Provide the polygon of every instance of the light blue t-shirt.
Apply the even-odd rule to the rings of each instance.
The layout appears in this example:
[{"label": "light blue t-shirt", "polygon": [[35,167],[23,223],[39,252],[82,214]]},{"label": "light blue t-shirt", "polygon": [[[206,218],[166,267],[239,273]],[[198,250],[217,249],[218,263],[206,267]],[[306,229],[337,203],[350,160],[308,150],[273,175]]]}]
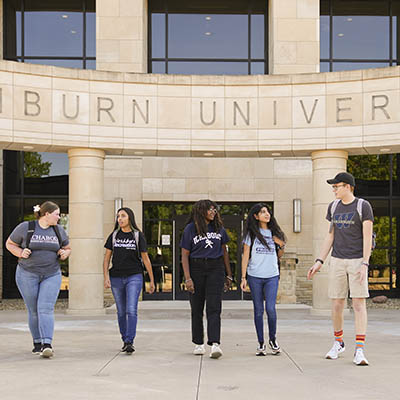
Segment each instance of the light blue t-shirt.
[{"label": "light blue t-shirt", "polygon": [[[279,275],[278,261],[275,244],[272,238],[272,232],[268,229],[259,229],[265,239],[270,249],[268,249],[256,238],[255,238],[251,252],[251,258],[250,258],[247,271],[250,276],[261,278],[270,278]],[[251,246],[250,236],[248,234],[243,242],[247,245]]]}]

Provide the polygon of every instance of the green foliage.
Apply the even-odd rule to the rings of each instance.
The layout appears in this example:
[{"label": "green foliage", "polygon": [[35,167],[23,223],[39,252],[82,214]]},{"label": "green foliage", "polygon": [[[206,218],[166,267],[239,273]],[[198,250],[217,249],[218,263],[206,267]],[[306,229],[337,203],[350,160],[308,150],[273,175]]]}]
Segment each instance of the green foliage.
[{"label": "green foliage", "polygon": [[[390,157],[394,157],[394,163],[396,160],[396,155],[382,154],[380,155],[370,155],[366,156],[364,155],[350,156],[348,160],[347,167],[348,172],[352,174],[356,179],[369,180],[390,180]],[[394,169],[394,178],[397,172]]]},{"label": "green foliage", "polygon": [[52,163],[50,162],[42,162],[42,157],[39,153],[35,152],[24,152],[24,174],[25,178],[40,178],[45,176],[49,176],[50,170]]}]

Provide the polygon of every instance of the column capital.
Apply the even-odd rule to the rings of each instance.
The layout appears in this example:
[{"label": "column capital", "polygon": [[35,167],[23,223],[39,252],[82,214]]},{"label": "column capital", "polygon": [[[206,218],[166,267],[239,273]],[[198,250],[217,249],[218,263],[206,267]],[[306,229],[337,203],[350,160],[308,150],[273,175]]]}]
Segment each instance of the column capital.
[{"label": "column capital", "polygon": [[68,150],[68,156],[69,158],[74,157],[94,157],[105,158],[105,151],[101,149],[89,148],[74,148]]},{"label": "column capital", "polygon": [[319,150],[311,153],[312,162],[313,161],[318,159],[327,158],[338,158],[347,160],[348,158],[348,152],[345,150]]}]

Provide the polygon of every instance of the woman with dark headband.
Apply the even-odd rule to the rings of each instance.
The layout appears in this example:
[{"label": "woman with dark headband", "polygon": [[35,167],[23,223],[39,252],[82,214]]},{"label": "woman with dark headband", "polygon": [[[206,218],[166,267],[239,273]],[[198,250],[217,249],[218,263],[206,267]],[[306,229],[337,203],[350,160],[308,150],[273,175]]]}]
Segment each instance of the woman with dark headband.
[{"label": "woman with dark headband", "polygon": [[229,242],[229,238],[223,226],[216,204],[210,200],[200,200],[194,204],[190,218],[184,230],[180,245],[182,249],[182,263],[185,279],[186,289],[189,293],[191,307],[192,341],[195,345],[194,355],[205,355],[203,319],[204,304],[206,305],[207,327],[207,344],[211,346],[210,357],[216,359],[222,356],[220,344],[222,298],[223,286],[230,287],[232,279],[228,252],[226,244]]}]

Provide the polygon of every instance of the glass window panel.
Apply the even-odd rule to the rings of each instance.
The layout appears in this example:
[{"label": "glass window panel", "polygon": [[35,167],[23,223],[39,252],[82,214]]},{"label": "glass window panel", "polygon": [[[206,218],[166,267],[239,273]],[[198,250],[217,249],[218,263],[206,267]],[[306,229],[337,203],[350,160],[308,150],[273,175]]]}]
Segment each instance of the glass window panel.
[{"label": "glass window panel", "polygon": [[380,62],[382,63],[374,62],[334,62],[333,65],[333,71],[338,71],[355,70],[364,69],[377,68],[381,68],[389,66],[391,64],[388,62]]},{"label": "glass window panel", "polygon": [[252,62],[251,65],[251,73],[252,75],[259,74],[265,74],[265,63],[263,62]]},{"label": "glass window panel", "polygon": [[330,21],[330,17],[327,15],[321,15],[320,18],[320,57],[324,59],[330,58],[329,57],[329,47],[330,39],[329,41],[330,25],[329,27]]},{"label": "glass window panel", "polygon": [[151,58],[165,58],[165,46],[166,42],[165,33],[165,26],[166,14],[155,14],[157,13],[151,15],[151,44],[152,48],[151,49]]},{"label": "glass window panel", "polygon": [[389,17],[379,16],[333,16],[333,58],[356,59],[389,59]]},{"label": "glass window panel", "polygon": [[398,21],[398,17],[397,15],[393,15],[392,22],[392,41],[393,39],[392,46],[392,55],[393,59],[396,59],[397,58],[398,50],[397,52],[398,40],[397,29]]},{"label": "glass window panel", "polygon": [[67,153],[58,153],[42,152],[36,153],[41,156],[41,163],[50,163],[48,176],[69,175],[69,162]]},{"label": "glass window panel", "polygon": [[320,72],[329,72],[329,62],[320,62]]},{"label": "glass window panel", "polygon": [[25,62],[35,64],[50,65],[58,67],[73,68],[77,68],[82,69],[83,67],[83,60],[75,60],[53,59],[26,59]]},{"label": "glass window panel", "polygon": [[96,60],[86,60],[86,69],[88,69],[95,70],[96,68]]},{"label": "glass window panel", "polygon": [[251,58],[265,59],[265,29],[264,22],[265,18],[264,15],[251,15]]},{"label": "glass window panel", "polygon": [[168,73],[183,74],[196,74],[200,75],[204,74],[225,75],[239,75],[248,74],[248,62],[210,62],[168,62]]},{"label": "glass window panel", "polygon": [[[76,0],[50,3],[36,0],[25,0],[24,26],[25,56],[83,56],[83,24],[82,1]],[[59,11],[60,9],[65,11]]]},{"label": "glass window panel", "polygon": [[21,56],[22,55],[21,50],[22,46],[21,42],[22,32],[21,28],[22,26],[21,17],[22,13],[20,12],[16,12],[16,36],[17,42],[17,56]]},{"label": "glass window panel", "polygon": [[169,57],[175,58],[248,58],[248,15],[194,14],[169,14],[168,19],[168,45]]},{"label": "glass window panel", "polygon": [[96,16],[95,12],[87,12],[86,15],[86,56],[89,57],[95,57],[96,55]]},{"label": "glass window panel", "polygon": [[166,63],[164,62],[152,62],[152,73],[159,73],[161,74],[166,73]]},{"label": "glass window panel", "polygon": [[19,151],[15,151],[3,150],[4,164],[4,188],[5,194],[13,194],[11,195],[21,194],[22,185],[22,181],[21,176],[23,168],[23,160]]}]

